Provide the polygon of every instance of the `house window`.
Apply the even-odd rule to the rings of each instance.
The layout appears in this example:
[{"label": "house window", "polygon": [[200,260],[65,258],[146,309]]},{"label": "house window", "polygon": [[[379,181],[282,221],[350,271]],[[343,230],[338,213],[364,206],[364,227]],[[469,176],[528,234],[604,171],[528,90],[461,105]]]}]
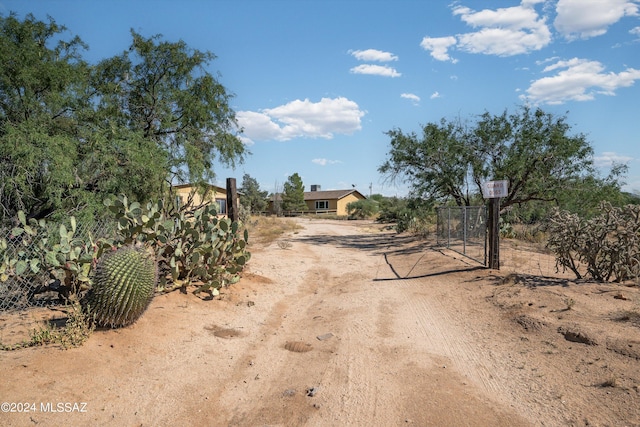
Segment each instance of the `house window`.
[{"label": "house window", "polygon": [[219,198],[215,200],[218,206],[218,211],[217,213],[221,215],[225,215],[227,214],[226,205],[226,199]]},{"label": "house window", "polygon": [[322,210],[329,209],[329,202],[326,200],[322,201],[316,201],[315,204],[315,209],[318,210]]}]

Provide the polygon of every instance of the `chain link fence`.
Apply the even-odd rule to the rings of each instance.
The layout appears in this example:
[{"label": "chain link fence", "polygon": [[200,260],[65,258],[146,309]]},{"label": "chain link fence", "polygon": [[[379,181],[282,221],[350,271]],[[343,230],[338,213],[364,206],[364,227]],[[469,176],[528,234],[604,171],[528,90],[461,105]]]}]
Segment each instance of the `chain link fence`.
[{"label": "chain link fence", "polygon": [[[22,310],[33,307],[42,307],[60,303],[59,294],[52,286],[54,282],[47,272],[41,271],[37,276],[27,278],[11,277],[5,282],[0,281],[0,312],[16,310]],[[111,221],[99,221],[93,223],[77,225],[75,236],[86,241],[90,235],[94,239],[110,237],[116,237],[116,224]],[[24,251],[26,257],[30,258],[37,249],[34,245],[26,248],[20,244],[22,237],[13,236],[10,228],[0,228],[0,239],[4,239],[7,243],[6,255],[11,259],[18,258],[18,251]],[[46,229],[40,229],[40,237],[48,237],[53,240],[58,233],[59,224],[48,224]],[[38,237],[34,241],[39,241]]]},{"label": "chain link fence", "polygon": [[485,206],[464,206],[462,207],[440,207],[436,208],[437,218],[437,244],[448,248],[466,256],[484,265],[487,265],[487,210]]}]

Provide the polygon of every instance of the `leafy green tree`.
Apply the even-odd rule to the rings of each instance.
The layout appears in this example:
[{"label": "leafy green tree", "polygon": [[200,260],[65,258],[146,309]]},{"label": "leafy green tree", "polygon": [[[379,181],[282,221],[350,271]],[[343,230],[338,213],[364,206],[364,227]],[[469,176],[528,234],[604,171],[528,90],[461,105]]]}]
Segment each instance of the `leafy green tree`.
[{"label": "leafy green tree", "polygon": [[570,135],[570,128],[565,117],[556,117],[539,109],[533,110],[522,106],[515,115],[505,113],[495,116],[485,112],[474,125],[443,120],[439,123],[430,123],[423,127],[422,137],[414,133],[406,134],[397,129],[387,132],[391,139],[391,148],[388,159],[379,167],[379,171],[392,179],[403,179],[411,184],[414,196],[441,201],[454,200],[457,205],[469,205],[480,202],[481,186],[484,181],[505,179],[509,181],[509,193],[501,202],[502,209],[535,201],[558,203],[563,194],[574,190],[576,183],[591,180],[592,185],[605,185],[604,181],[597,179],[592,160],[593,150],[582,134]]},{"label": "leafy green tree", "polygon": [[416,133],[405,134],[399,129],[392,130],[386,133],[391,137],[391,148],[388,159],[379,168],[379,172],[394,180],[400,178],[411,183],[414,196],[430,199],[442,199],[451,197],[460,205],[470,204],[470,198],[467,183],[469,164],[469,151],[462,141],[462,129],[458,124],[442,119],[440,123],[430,123],[424,127],[421,139]]},{"label": "leafy green tree", "polygon": [[256,179],[252,177],[248,174],[244,174],[240,191],[242,194],[240,201],[243,206],[251,212],[256,213],[266,211],[268,192],[266,191],[261,191],[259,184]]},{"label": "leafy green tree", "polygon": [[167,154],[170,171],[180,182],[204,183],[212,180],[215,176],[213,165],[216,159],[229,166],[233,167],[244,159],[244,146],[237,135],[238,127],[234,112],[228,104],[232,96],[205,68],[215,57],[214,53],[190,49],[184,41],[173,42],[163,41],[160,35],[146,38],[132,30],[132,45],[120,55],[102,61],[95,67],[92,82],[99,95],[99,111],[102,119],[126,129],[140,133],[141,139],[156,143]]},{"label": "leafy green tree", "polygon": [[77,36],[67,41],[58,36],[66,30],[50,19],[48,23],[38,21],[29,14],[22,23],[13,14],[5,18],[0,16],[0,56],[2,64],[0,68],[0,201],[2,218],[15,217],[18,210],[24,210],[32,216],[46,216],[63,206],[67,190],[75,184],[74,166],[77,161],[77,137],[78,123],[73,113],[83,106],[79,95],[83,90],[83,78],[88,66],[82,61],[79,51],[85,46]]},{"label": "leafy green tree", "polygon": [[304,186],[301,178],[297,173],[292,174],[283,185],[284,190],[282,196],[282,210],[287,211],[302,211],[307,210],[307,206],[304,200]]},{"label": "leafy green tree", "polygon": [[216,159],[230,166],[244,159],[244,147],[237,135],[238,131],[233,110],[229,106],[230,94],[204,67],[215,58],[213,54],[189,49],[183,41],[172,43],[161,41],[159,36],[145,38],[133,31],[131,47],[122,54],[93,65],[84,61],[81,54],[86,47],[79,37],[64,38],[66,30],[52,19],[42,23],[29,14],[21,22],[13,14],[6,17],[0,16],[0,179],[0,221],[8,221],[21,209],[34,218],[61,218],[71,213],[81,220],[103,212],[102,200],[112,194],[126,193],[133,200],[144,202],[163,195],[171,178],[202,183],[214,177],[213,164]]}]

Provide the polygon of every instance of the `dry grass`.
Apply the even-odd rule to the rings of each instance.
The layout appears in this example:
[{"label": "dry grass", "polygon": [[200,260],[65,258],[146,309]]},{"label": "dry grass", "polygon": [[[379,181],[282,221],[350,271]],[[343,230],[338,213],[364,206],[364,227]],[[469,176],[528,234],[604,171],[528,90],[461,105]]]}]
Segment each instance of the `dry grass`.
[{"label": "dry grass", "polygon": [[288,218],[284,218],[273,216],[261,216],[259,217],[252,217],[247,226],[249,233],[249,242],[256,243],[263,245],[267,245],[275,241],[285,234],[288,233],[294,233],[303,228],[293,220]]},{"label": "dry grass", "polygon": [[546,243],[548,237],[546,233],[541,230],[541,226],[538,224],[534,225],[518,224],[514,224],[512,225],[514,237],[512,238],[519,240],[530,243],[537,244],[539,248],[544,248],[544,244]]},{"label": "dry grass", "polygon": [[0,342],[0,350],[5,351],[17,350],[23,348],[52,344],[56,344],[65,349],[81,346],[90,336],[94,329],[94,326],[89,315],[85,313],[78,301],[74,300],[67,305],[65,309],[67,316],[63,321],[59,326],[57,320],[41,322],[35,329],[30,330],[30,339],[26,340],[10,345],[4,344]]}]

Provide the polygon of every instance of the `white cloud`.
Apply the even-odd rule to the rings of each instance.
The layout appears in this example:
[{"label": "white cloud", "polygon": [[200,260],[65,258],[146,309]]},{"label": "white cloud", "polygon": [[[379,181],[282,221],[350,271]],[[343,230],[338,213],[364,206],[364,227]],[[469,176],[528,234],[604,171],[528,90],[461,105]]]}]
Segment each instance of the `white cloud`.
[{"label": "white cloud", "polygon": [[244,139],[252,142],[256,140],[269,140],[278,139],[282,133],[282,130],[278,124],[272,121],[272,118],[265,114],[260,112],[246,111],[240,111],[235,115],[239,124],[244,130],[243,137]]},{"label": "white cloud", "polygon": [[462,20],[474,28],[481,28],[479,31],[457,35],[457,48],[472,53],[478,53],[502,56],[509,56],[528,53],[535,50],[539,50],[551,43],[551,33],[546,23],[546,18],[539,15],[534,8],[535,4],[542,1],[530,0],[523,0],[520,6],[501,8],[494,10],[487,9],[477,12],[462,6],[456,6],[453,10],[453,15],[459,15]]},{"label": "white cloud", "polygon": [[451,46],[455,46],[457,42],[456,38],[452,36],[446,37],[424,37],[420,45],[424,50],[430,51],[430,55],[437,60],[442,61],[449,61],[456,63],[457,61],[449,56],[448,51]]},{"label": "white cloud", "polygon": [[249,141],[270,140],[286,141],[295,138],[317,138],[332,139],[335,134],[350,134],[361,129],[361,119],[365,114],[355,102],[343,97],[336,98],[324,98],[315,103],[308,100],[296,100],[271,109],[266,109],[259,112],[247,111],[239,111],[236,116],[240,125],[244,130],[244,138]]},{"label": "white cloud", "polygon": [[349,51],[349,53],[359,60],[364,61],[375,61],[382,62],[397,61],[398,57],[390,52],[386,52],[374,49],[367,49],[365,50],[361,50]]},{"label": "white cloud", "polygon": [[449,61],[456,63],[456,59],[451,58],[449,50],[453,48],[471,53],[504,56],[523,54],[542,49],[551,42],[551,32],[546,23],[546,17],[539,15],[535,8],[537,4],[544,3],[544,0],[522,0],[520,5],[512,7],[475,11],[467,7],[458,5],[454,6],[452,13],[477,31],[445,37],[424,37],[420,46],[431,52],[431,56],[440,61]]},{"label": "white cloud", "polygon": [[441,96],[438,91],[434,92],[430,97],[430,99],[442,98],[441,97]]},{"label": "white cloud", "polygon": [[585,39],[601,35],[606,33],[609,26],[616,23],[625,16],[638,16],[639,11],[639,7],[636,0],[558,0],[556,7],[557,16],[554,22],[554,27],[569,40],[573,40],[579,38]]},{"label": "white cloud", "polygon": [[539,66],[543,65],[547,63],[553,62],[559,60],[560,58],[556,56],[552,57],[550,57],[542,60],[538,60],[534,63]]},{"label": "white cloud", "polygon": [[325,158],[317,158],[311,160],[312,162],[321,166],[325,166],[328,164],[335,164],[342,163],[341,161],[337,160],[329,160]]},{"label": "white cloud", "polygon": [[594,156],[594,162],[597,167],[610,167],[614,164],[625,164],[633,160],[633,157],[626,156],[618,154],[614,152],[604,152],[598,156]]},{"label": "white cloud", "polygon": [[400,96],[405,99],[409,99],[409,100],[413,101],[413,103],[417,105],[420,101],[422,99],[418,96],[414,94],[410,93],[402,93]]},{"label": "white cloud", "polygon": [[358,66],[350,69],[351,73],[358,74],[376,75],[388,77],[397,77],[401,76],[401,73],[397,72],[397,70],[391,67],[387,66],[376,65],[370,64],[363,64]]},{"label": "white cloud", "polygon": [[597,94],[613,96],[618,88],[632,86],[636,80],[640,80],[640,70],[629,68],[619,73],[604,73],[605,68],[600,62],[584,59],[574,58],[567,61],[559,61],[544,68],[543,72],[558,71],[555,75],[534,81],[526,91],[526,95],[520,95],[521,99],[539,104],[561,104],[567,101],[586,101],[593,100]]},{"label": "white cloud", "polygon": [[[635,36],[640,36],[640,26],[636,27],[635,27],[630,30],[629,29],[629,33]],[[636,40],[638,40],[637,38]]]}]

